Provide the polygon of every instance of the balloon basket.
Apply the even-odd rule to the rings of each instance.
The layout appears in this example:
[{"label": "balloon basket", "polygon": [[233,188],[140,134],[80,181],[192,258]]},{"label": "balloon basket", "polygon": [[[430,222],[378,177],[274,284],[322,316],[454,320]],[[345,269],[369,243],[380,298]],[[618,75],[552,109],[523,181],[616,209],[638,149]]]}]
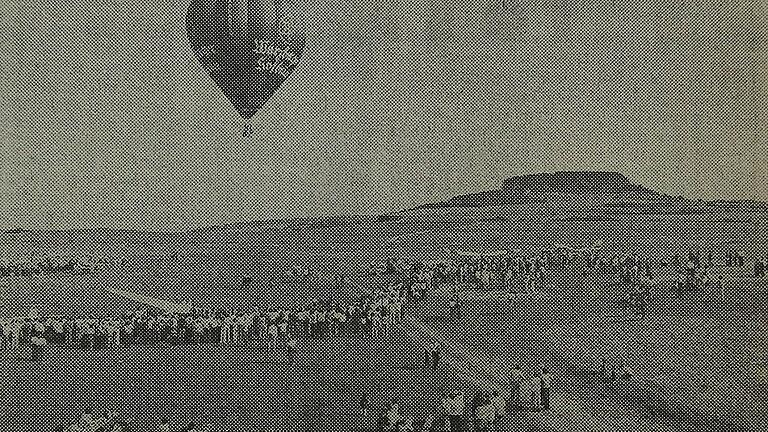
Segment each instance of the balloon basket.
[{"label": "balloon basket", "polygon": [[242,133],[242,137],[245,138],[250,138],[252,137],[254,132],[253,129],[252,125],[250,123],[246,123],[243,129]]}]

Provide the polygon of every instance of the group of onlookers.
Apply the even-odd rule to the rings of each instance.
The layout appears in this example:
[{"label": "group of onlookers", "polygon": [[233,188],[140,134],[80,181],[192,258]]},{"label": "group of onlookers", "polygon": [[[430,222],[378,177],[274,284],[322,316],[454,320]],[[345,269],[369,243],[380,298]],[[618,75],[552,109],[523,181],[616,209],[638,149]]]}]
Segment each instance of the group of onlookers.
[{"label": "group of onlookers", "polygon": [[532,376],[527,382],[522,372],[520,365],[515,365],[510,372],[509,407],[512,410],[517,410],[548,411],[550,408],[552,379],[552,375],[546,367],[542,367],[539,373]]},{"label": "group of onlookers", "polygon": [[291,310],[282,308],[276,308],[251,312],[196,309],[189,313],[172,313],[143,309],[115,317],[96,317],[34,316],[0,319],[0,346],[10,350],[32,343],[33,338],[45,340],[46,344],[85,349],[98,349],[118,347],[126,345],[143,345],[165,343],[174,345],[183,344],[215,343],[226,345],[246,344],[257,341],[265,341],[271,349],[287,342],[290,336],[312,338],[335,336],[383,337],[388,335],[392,327],[401,322],[405,299],[404,295],[396,285],[367,295],[348,305],[333,304],[315,300],[302,309]]},{"label": "group of onlookers", "polygon": [[754,276],[758,278],[762,278],[768,275],[768,257],[756,260],[754,267]]},{"label": "group of onlookers", "polygon": [[[127,418],[116,411],[107,411],[100,415],[96,415],[91,408],[84,410],[84,412],[76,422],[64,425],[60,425],[53,430],[56,432],[132,432],[136,430],[133,424],[133,419]],[[199,425],[193,422],[189,423],[182,428],[172,428],[168,417],[160,417],[157,422],[156,427],[147,432],[213,432],[216,430],[211,424]]]},{"label": "group of onlookers", "polygon": [[94,413],[92,409],[88,408],[83,413],[77,421],[72,423],[60,425],[53,430],[56,432],[133,432],[132,419],[126,417],[115,411],[106,411],[99,415]]},{"label": "group of onlookers", "polygon": [[44,275],[60,273],[83,274],[105,269],[114,269],[124,267],[126,262],[125,259],[112,257],[79,256],[75,256],[53,255],[55,256],[42,256],[0,260],[0,277],[17,276],[15,277]]},{"label": "group of onlookers", "polygon": [[745,263],[745,258],[743,253],[738,251],[725,251],[725,267],[744,267]]},{"label": "group of onlookers", "polygon": [[[456,256],[444,262],[390,261],[374,268],[377,273],[393,275],[392,282],[383,287],[372,289],[345,305],[329,301],[312,300],[305,307],[296,309],[278,308],[251,311],[194,309],[189,313],[169,313],[144,309],[116,317],[29,317],[0,320],[2,347],[15,348],[25,344],[46,344],[85,349],[113,348],[128,345],[209,343],[231,345],[265,342],[271,351],[285,345],[292,364],[298,338],[322,338],[331,336],[384,337],[402,321],[405,303],[416,303],[441,284],[453,285],[448,312],[457,319],[461,315],[456,286],[466,285],[476,289],[504,289],[515,293],[541,289],[550,271],[558,269],[613,275],[618,284],[630,290],[626,303],[644,318],[650,295],[657,285],[654,275],[658,262],[632,254],[605,256],[594,250],[577,253],[567,249],[557,248],[528,256],[517,253],[504,256]],[[419,421],[402,414],[396,400],[388,405],[379,418],[379,429],[389,431],[441,430],[444,423],[451,432],[470,430],[466,426],[471,425],[478,431],[489,431],[511,410],[549,411],[551,404],[552,376],[546,368],[526,380],[517,365],[510,374],[509,398],[505,399],[496,390],[477,393],[467,408],[463,392],[445,393],[441,399],[438,412],[433,417]],[[697,287],[722,287],[722,276],[715,280],[708,275],[713,263],[713,255],[690,252],[685,259],[675,255],[669,265],[677,276],[672,289],[681,292]],[[130,430],[130,424],[108,413],[95,419],[89,412],[78,424],[62,431],[117,432]],[[438,370],[441,348],[435,343],[424,351],[424,365],[426,369]],[[743,266],[743,256],[736,253],[726,254],[726,265]],[[601,371],[605,377],[626,371]],[[360,404],[365,413],[368,409],[367,397]],[[167,421],[159,426],[159,431],[168,432]],[[191,424],[185,431],[202,431]],[[767,268],[763,261],[761,277]]]},{"label": "group of onlookers", "polygon": [[[405,302],[409,300],[420,301],[439,284],[463,285],[481,289],[500,288],[514,293],[535,291],[542,288],[547,274],[551,269],[570,268],[577,272],[594,271],[615,275],[619,284],[626,287],[625,297],[620,301],[643,318],[646,314],[650,296],[656,285],[651,261],[633,254],[615,255],[607,258],[595,250],[575,252],[565,248],[555,248],[527,256],[519,253],[492,256],[464,255],[457,254],[448,260],[439,262],[406,261],[390,259],[374,268],[376,272],[396,276],[388,287],[365,293],[347,305],[315,300],[302,309],[279,308],[253,311],[199,310],[185,314],[146,310],[110,317],[82,316],[21,317],[0,319],[0,346],[10,348],[43,340],[48,344],[93,349],[164,342],[175,344],[203,343],[238,344],[259,340],[268,341],[270,348],[288,340],[288,336],[316,338],[341,335],[374,336],[386,335],[401,321]],[[715,279],[708,275],[714,256],[710,251],[704,256],[698,252],[689,252],[687,257],[673,256],[671,266],[677,274],[672,290],[680,296],[683,292],[713,287],[722,291],[722,276]],[[455,287],[449,303],[449,315],[460,317],[460,305]],[[743,256],[735,252],[726,252],[726,261],[736,265],[743,261]],[[766,273],[766,262],[757,261],[754,274],[761,277]],[[43,264],[39,268],[69,268],[69,264]]]},{"label": "group of onlookers", "polygon": [[[546,411],[550,409],[551,374],[544,368],[539,376],[534,377],[536,388],[531,391],[530,405],[521,397],[522,377],[518,365],[513,370],[510,379],[510,397],[506,400],[498,390],[477,390],[470,401],[465,401],[465,390],[443,392],[438,401],[434,412],[425,418],[419,418],[403,413],[398,400],[394,399],[380,410],[376,422],[376,430],[383,432],[488,432],[502,427],[504,417],[508,416],[508,411]],[[53,428],[57,432],[130,432],[134,430],[133,420],[122,415],[116,411],[106,411],[99,415],[95,414],[92,409],[87,409],[76,422]],[[162,432],[211,432],[215,430],[211,424],[201,426],[191,423],[180,429],[171,429],[169,418],[161,417],[153,431]],[[363,422],[368,421],[371,410],[371,403],[366,393],[360,400],[360,409]]]},{"label": "group of onlookers", "polygon": [[[377,419],[377,430],[383,432],[412,432],[416,431],[431,432],[445,431],[456,432],[489,432],[503,427],[505,418],[512,411],[524,411],[545,412],[551,409],[552,376],[546,367],[530,380],[529,385],[524,385],[524,378],[519,365],[512,368],[510,379],[509,398],[504,398],[499,390],[476,390],[471,400],[467,401],[465,390],[456,390],[442,393],[433,414],[417,420],[412,416],[403,414],[398,400],[394,400],[382,409]],[[364,394],[360,402],[363,418],[367,417],[370,410],[368,395]]]}]

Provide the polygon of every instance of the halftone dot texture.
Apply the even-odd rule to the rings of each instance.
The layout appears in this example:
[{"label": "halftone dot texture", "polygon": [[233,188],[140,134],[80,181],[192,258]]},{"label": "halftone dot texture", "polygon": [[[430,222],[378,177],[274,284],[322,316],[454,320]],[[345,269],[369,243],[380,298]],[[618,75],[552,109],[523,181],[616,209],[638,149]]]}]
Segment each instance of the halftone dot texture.
[{"label": "halftone dot texture", "polygon": [[307,45],[295,70],[253,118],[254,136],[246,141],[240,136],[244,122],[198,61],[187,39],[186,18],[189,3],[128,0],[112,2],[70,2],[66,6],[40,1],[9,0],[0,5],[3,28],[0,91],[0,132],[3,148],[0,212],[4,228],[71,229],[101,227],[173,231],[262,219],[391,212],[497,186],[510,175],[569,170],[620,171],[632,181],[669,195],[708,199],[765,199],[768,170],[766,135],[766,5],[761,1],[679,3],[600,0],[596,2],[399,0],[394,2],[308,1],[304,4]]},{"label": "halftone dot texture", "polygon": [[[89,409],[96,420],[112,409],[136,431],[154,431],[165,416],[174,432],[191,425],[218,431],[375,431],[387,418],[448,431],[446,411],[461,410],[462,431],[472,429],[485,392],[498,391],[508,406],[494,430],[609,431],[767,430],[768,283],[758,270],[768,256],[764,206],[726,199],[767,199],[766,92],[766,3],[761,1],[642,2],[624,1],[571,2],[492,0],[460,3],[432,0],[304,2],[307,45],[297,68],[253,118],[254,136],[241,137],[242,120],[196,59],[185,32],[186,2],[52,2],[11,0],[0,4],[0,114],[0,270],[0,314],[3,348],[0,358],[0,431],[40,431],[75,422]],[[542,376],[544,366],[551,373],[550,410],[540,411]],[[48,341],[36,362],[30,340],[42,335]],[[281,323],[297,342],[291,355]],[[511,378],[513,366],[520,365],[520,386]],[[158,314],[157,307],[176,309],[176,314]]]}]

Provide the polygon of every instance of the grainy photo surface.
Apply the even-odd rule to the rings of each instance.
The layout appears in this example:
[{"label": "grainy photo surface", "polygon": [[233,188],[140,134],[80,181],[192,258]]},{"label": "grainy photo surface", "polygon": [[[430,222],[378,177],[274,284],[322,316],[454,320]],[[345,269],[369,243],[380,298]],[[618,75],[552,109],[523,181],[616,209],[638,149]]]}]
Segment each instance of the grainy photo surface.
[{"label": "grainy photo surface", "polygon": [[755,432],[768,430],[768,4],[765,0],[466,0],[176,0],[1,0],[0,5],[0,432],[593,432]]}]

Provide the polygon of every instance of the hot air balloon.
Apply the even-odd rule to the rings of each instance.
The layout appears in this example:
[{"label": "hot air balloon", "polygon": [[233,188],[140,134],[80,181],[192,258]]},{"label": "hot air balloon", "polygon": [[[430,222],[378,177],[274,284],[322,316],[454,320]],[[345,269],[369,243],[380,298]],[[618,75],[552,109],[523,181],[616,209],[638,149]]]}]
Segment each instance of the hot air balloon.
[{"label": "hot air balloon", "polygon": [[246,122],[243,136],[249,136],[252,132],[249,121],[283,83],[297,66],[305,46],[305,37],[299,0],[192,0],[187,13],[187,30],[188,38],[198,60],[235,109]]}]

